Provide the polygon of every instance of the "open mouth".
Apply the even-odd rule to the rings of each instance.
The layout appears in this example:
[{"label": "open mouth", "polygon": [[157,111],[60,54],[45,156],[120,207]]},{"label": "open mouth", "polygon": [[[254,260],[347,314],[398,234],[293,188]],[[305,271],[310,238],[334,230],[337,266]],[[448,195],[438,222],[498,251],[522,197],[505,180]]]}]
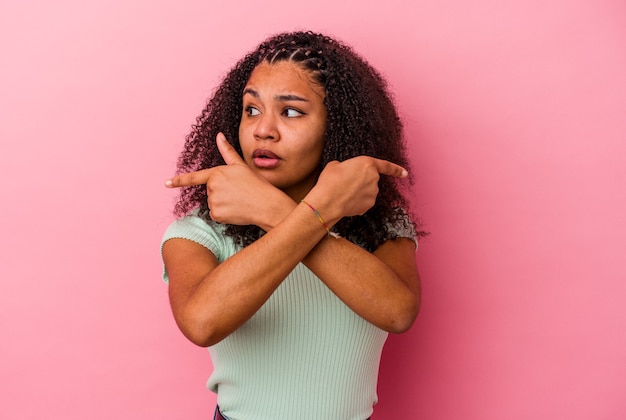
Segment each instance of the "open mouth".
[{"label": "open mouth", "polygon": [[277,166],[280,162],[280,157],[270,151],[266,149],[258,149],[253,152],[253,161],[255,166],[266,169],[273,168]]}]

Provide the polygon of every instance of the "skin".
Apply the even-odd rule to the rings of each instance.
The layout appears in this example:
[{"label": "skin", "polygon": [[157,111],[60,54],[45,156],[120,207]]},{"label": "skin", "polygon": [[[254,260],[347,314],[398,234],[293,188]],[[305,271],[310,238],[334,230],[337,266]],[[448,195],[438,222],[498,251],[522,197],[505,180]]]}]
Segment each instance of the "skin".
[{"label": "skin", "polygon": [[[287,60],[271,65],[264,62],[254,70],[244,90],[243,99],[243,113],[239,129],[239,135],[244,161],[252,170],[299,202],[314,185],[319,175],[319,164],[323,150],[323,139],[326,123],[326,109],[323,102],[325,95],[323,88],[313,82],[308,72]],[[253,157],[255,151],[268,151],[280,156],[278,166],[267,169],[256,166]]]},{"label": "skin", "polygon": [[[290,61],[273,64],[261,63],[253,73],[243,93],[244,109],[239,132],[243,159],[220,133],[215,142],[227,165],[181,175],[165,182],[169,188],[206,184],[212,220],[229,224],[256,224],[268,233],[221,264],[209,250],[194,242],[183,239],[170,239],[163,245],[163,256],[170,280],[169,295],[174,316],[181,331],[193,342],[201,346],[214,345],[226,337],[254,315],[297,264],[302,262],[326,284],[345,304],[362,317],[382,329],[395,333],[405,332],[414,322],[420,306],[420,288],[413,241],[403,238],[386,241],[373,254],[346,240],[329,237],[325,229],[308,206],[299,202],[303,198],[321,213],[330,228],[343,217],[363,214],[374,205],[380,175],[406,178],[406,170],[390,162],[362,155],[342,162],[329,162],[321,173],[319,169],[326,115],[323,103],[324,91],[311,80],[308,73]],[[269,168],[255,164],[254,152],[260,149],[269,150],[280,159]]]}]

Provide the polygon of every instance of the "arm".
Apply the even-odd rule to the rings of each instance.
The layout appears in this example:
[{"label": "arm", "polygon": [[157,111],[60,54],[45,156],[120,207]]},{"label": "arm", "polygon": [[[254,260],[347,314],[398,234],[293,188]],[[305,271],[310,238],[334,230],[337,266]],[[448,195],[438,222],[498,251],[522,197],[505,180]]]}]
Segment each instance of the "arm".
[{"label": "arm", "polygon": [[[164,259],[170,276],[170,298],[175,317],[180,328],[191,341],[201,345],[214,344],[232,332],[255,313],[298,262],[303,261],[347,305],[364,318],[387,331],[402,332],[410,327],[419,309],[419,284],[412,241],[404,239],[387,241],[373,255],[344,239],[324,238],[325,231],[308,206],[295,204],[291,199],[262,179],[254,179],[234,150],[217,140],[228,166],[201,171],[176,177],[167,184],[172,187],[207,183],[212,218],[223,223],[255,223],[269,233],[220,265],[210,252],[199,245],[181,239],[167,241],[163,248]],[[393,172],[402,177],[402,168],[385,161],[382,167],[372,166],[372,157],[345,163],[334,163],[306,198],[327,217],[327,223],[333,224],[346,215],[362,214],[373,205],[376,196],[379,172]],[[246,175],[248,179],[235,181],[240,188],[219,190],[228,180]],[[364,162],[367,170],[361,170],[364,180],[354,176],[355,165],[362,169]],[[331,182],[335,179],[349,179],[351,184]],[[223,178],[225,168],[229,170],[229,179]],[[340,195],[344,200],[331,199]]]},{"label": "arm", "polygon": [[292,270],[327,233],[318,222],[311,218],[310,209],[303,205],[299,205],[273,229],[257,241],[220,264],[211,252],[199,244],[183,239],[169,239],[163,246],[163,257],[170,281],[169,286],[170,303],[178,326],[188,339],[201,346],[210,346],[220,341],[249,319],[257,311]]},{"label": "arm", "polygon": [[420,304],[420,289],[418,272],[415,262],[415,245],[412,240],[404,238],[386,241],[373,253],[369,253],[358,246],[344,239],[325,238],[304,258],[303,263],[321,279],[344,303],[363,318],[382,329],[394,333],[405,332],[411,327],[418,313]]},{"label": "arm", "polygon": [[[399,333],[408,330],[416,318],[420,304],[420,292],[419,277],[415,260],[415,245],[412,240],[404,238],[386,241],[373,253],[369,253],[357,245],[343,239],[325,238],[307,256],[303,261],[345,304],[362,317],[380,328],[390,332]],[[361,214],[357,208],[353,208],[353,197],[359,193],[370,197],[368,209],[373,206],[378,192],[379,173],[394,175],[394,165],[385,161],[379,161],[366,157],[359,157],[342,162],[330,162],[321,174],[316,185],[309,193],[306,198],[324,217],[328,225],[332,226],[345,215]]]}]

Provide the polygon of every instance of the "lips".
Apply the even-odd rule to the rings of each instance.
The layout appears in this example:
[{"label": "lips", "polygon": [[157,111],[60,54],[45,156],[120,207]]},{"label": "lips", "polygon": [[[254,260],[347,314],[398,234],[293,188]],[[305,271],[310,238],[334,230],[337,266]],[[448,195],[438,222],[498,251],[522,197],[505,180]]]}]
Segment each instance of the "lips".
[{"label": "lips", "polygon": [[280,162],[280,157],[271,151],[266,149],[256,149],[253,153],[253,161],[255,166],[259,168],[268,169],[275,168]]}]

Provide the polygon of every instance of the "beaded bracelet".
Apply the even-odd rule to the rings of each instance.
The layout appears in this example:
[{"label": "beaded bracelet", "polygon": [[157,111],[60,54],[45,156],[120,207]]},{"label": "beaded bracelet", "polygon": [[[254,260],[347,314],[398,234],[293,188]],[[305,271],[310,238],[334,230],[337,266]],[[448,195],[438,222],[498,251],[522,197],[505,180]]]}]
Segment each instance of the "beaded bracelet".
[{"label": "beaded bracelet", "polygon": [[340,238],[340,235],[334,232],[331,232],[330,229],[318,211],[310,204],[304,200],[301,200],[301,203],[303,203],[307,205],[314,213],[323,226],[326,230],[329,236],[331,236],[337,239]]}]

